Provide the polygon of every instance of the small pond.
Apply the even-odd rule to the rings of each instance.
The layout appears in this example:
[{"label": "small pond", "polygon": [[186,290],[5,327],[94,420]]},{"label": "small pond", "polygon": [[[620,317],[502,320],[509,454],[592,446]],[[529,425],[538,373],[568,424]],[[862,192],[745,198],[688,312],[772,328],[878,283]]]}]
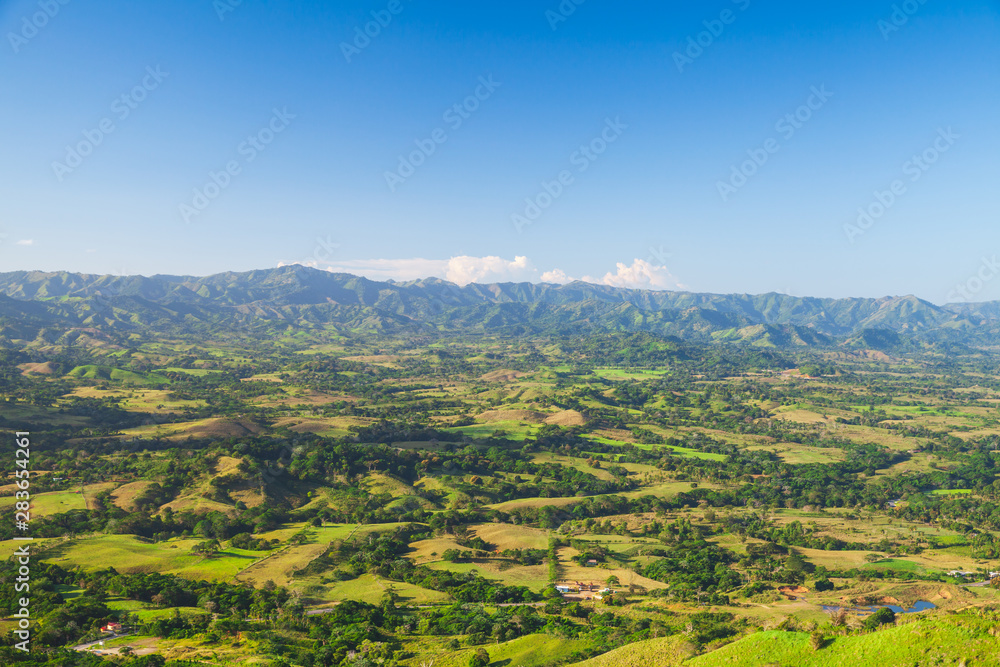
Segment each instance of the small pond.
[{"label": "small pond", "polygon": [[854,613],[868,614],[873,613],[880,608],[888,608],[898,614],[908,614],[921,612],[936,608],[936,605],[927,601],[917,601],[911,608],[905,608],[895,605],[878,605],[866,607],[862,606],[843,607],[828,605],[822,605],[823,610],[830,613],[834,613],[844,609],[849,612]]}]

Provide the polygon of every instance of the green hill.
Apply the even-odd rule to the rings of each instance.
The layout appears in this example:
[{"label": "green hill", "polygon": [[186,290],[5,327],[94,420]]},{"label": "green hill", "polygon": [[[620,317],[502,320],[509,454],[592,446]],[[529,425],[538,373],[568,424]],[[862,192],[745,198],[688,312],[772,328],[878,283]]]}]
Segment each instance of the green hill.
[{"label": "green hill", "polygon": [[683,645],[677,638],[656,639],[627,646],[577,665],[581,667],[677,667],[681,665],[692,667],[760,667],[769,665],[788,667],[831,667],[851,666],[903,667],[933,665],[980,667],[1000,667],[1000,638],[990,633],[998,627],[996,619],[967,614],[927,617],[871,633],[828,638],[824,648],[813,650],[809,633],[773,631],[759,632],[716,650],[685,661]]}]

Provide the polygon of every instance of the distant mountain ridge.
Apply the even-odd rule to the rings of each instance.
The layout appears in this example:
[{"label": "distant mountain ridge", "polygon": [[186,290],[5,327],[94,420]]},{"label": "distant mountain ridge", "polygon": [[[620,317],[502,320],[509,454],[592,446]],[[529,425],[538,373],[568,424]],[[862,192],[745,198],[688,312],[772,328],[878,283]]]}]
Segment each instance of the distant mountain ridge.
[{"label": "distant mountain ridge", "polygon": [[995,344],[1000,334],[1000,302],[938,306],[912,296],[901,297],[829,299],[771,294],[755,295],[724,295],[625,289],[579,282],[564,285],[517,283],[457,285],[437,278],[405,282],[381,282],[347,274],[336,274],[299,266],[208,276],[118,276],[14,271],[0,274],[0,334],[8,339],[25,337],[38,328],[91,327],[117,332],[146,328],[195,332],[207,328],[266,323],[308,327],[329,325],[352,331],[415,332],[442,331],[519,334],[601,331],[644,331],[704,342],[744,342],[765,345],[819,346],[860,340],[871,330],[890,332],[909,339],[979,346]]}]

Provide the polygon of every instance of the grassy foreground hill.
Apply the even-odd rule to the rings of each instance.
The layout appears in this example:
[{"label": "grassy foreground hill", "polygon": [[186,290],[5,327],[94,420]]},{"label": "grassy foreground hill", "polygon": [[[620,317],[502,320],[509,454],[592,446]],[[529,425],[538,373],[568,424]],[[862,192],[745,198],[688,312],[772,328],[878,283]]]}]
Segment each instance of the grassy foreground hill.
[{"label": "grassy foreground hill", "polygon": [[974,667],[995,667],[1000,665],[1000,623],[995,615],[961,614],[921,618],[867,634],[847,636],[824,636],[820,649],[815,648],[811,634],[803,632],[763,631],[699,656],[690,658],[691,645],[676,636],[642,642],[620,648],[584,662],[578,663],[577,667],[756,667],[769,666],[796,667],[840,667],[845,665],[891,667],[940,665]]}]

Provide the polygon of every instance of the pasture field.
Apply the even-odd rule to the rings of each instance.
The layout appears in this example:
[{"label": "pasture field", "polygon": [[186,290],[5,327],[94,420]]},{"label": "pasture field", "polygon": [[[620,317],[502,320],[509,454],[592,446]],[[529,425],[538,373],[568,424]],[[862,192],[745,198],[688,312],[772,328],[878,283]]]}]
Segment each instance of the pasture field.
[{"label": "pasture field", "polygon": [[[773,631],[757,633],[705,655],[694,658],[685,663],[694,667],[739,666],[754,667],[764,664],[785,664],[806,667],[837,667],[848,664],[871,664],[872,656],[877,656],[878,664],[887,665],[938,664],[943,665],[980,665],[996,667],[1000,662],[995,651],[996,639],[989,634],[990,626],[973,616],[963,615],[960,623],[949,617],[923,618],[875,633],[846,637],[831,637],[823,648],[817,651],[811,647],[809,634]],[[658,664],[651,655],[651,665]]]},{"label": "pasture field", "polygon": [[450,597],[446,594],[403,582],[394,582],[370,575],[363,575],[353,580],[334,582],[324,586],[323,592],[308,591],[309,597],[329,603],[351,600],[359,601],[374,605],[378,605],[386,593],[391,591],[400,597],[397,603],[402,606],[418,606],[450,603]]},{"label": "pasture field", "polygon": [[227,549],[215,557],[208,558],[191,553],[191,548],[201,540],[183,539],[157,543],[143,541],[131,535],[100,535],[71,540],[59,541],[46,549],[45,559],[65,567],[78,567],[88,570],[104,569],[112,566],[124,573],[144,573],[159,572],[197,579],[220,581],[229,580],[238,572],[264,556],[266,552],[253,552],[236,549]]},{"label": "pasture field", "polygon": [[[562,662],[567,658],[588,646],[586,641],[560,638],[546,635],[531,635],[503,643],[486,646],[492,664],[528,667],[544,667]],[[410,667],[418,667],[432,663],[437,667],[466,667],[475,652],[473,648],[454,651],[445,648],[444,643],[423,642],[415,657],[404,663]]]},{"label": "pasture field", "polygon": [[622,647],[582,662],[574,663],[578,667],[679,667],[684,664],[686,660],[694,655],[696,650],[693,644],[681,637],[676,636],[650,640]]}]

